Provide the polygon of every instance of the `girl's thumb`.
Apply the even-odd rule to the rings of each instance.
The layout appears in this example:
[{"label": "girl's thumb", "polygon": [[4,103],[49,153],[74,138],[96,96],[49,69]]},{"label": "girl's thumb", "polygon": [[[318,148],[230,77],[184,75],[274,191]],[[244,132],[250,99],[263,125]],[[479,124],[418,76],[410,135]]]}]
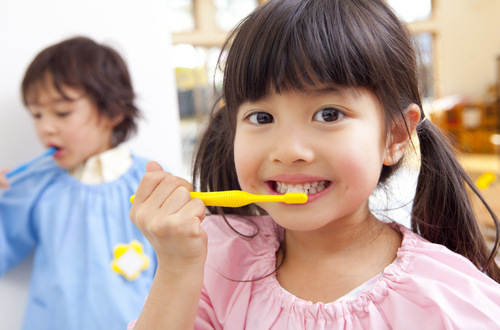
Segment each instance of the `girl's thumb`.
[{"label": "girl's thumb", "polygon": [[146,164],[146,171],[148,172],[159,171],[163,171],[163,169],[160,164],[154,161],[151,161]]}]

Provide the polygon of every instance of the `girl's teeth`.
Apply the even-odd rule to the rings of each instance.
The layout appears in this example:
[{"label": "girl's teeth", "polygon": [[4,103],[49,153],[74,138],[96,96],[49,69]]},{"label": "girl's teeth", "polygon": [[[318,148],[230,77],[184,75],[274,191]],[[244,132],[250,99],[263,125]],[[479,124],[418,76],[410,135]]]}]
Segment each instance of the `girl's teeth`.
[{"label": "girl's teeth", "polygon": [[309,183],[293,185],[294,184],[288,184],[280,182],[276,182],[276,191],[281,194],[298,192],[300,193],[313,194],[318,193],[325,189],[326,181],[322,181]]}]

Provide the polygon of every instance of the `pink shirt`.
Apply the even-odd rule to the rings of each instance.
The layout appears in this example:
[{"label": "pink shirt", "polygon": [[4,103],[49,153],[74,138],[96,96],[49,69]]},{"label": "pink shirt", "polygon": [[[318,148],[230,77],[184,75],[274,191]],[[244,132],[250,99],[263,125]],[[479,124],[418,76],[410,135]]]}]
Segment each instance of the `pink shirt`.
[{"label": "pink shirt", "polygon": [[[403,226],[398,226],[403,235],[402,245],[398,251],[396,261],[387,267],[374,283],[354,298],[337,300],[331,303],[311,303],[284,291],[273,275],[254,282],[242,282],[237,280],[257,279],[273,272],[275,267],[275,256],[283,230],[278,228],[269,216],[251,218],[259,227],[259,235],[249,240],[241,238],[231,230],[220,216],[210,216],[201,223],[209,238],[204,283],[194,329],[316,329],[500,329],[500,285],[479,271],[470,261],[440,245],[430,243]],[[237,217],[227,217],[231,225],[241,233],[252,234],[255,229],[249,222]]]},{"label": "pink shirt", "polygon": [[[278,237],[282,234],[270,217],[252,217],[259,227],[259,234],[251,240],[242,239],[230,229],[220,216],[210,216],[202,224],[209,238],[204,284],[194,329],[397,329],[500,329],[500,285],[479,271],[470,261],[440,245],[430,243],[403,226],[398,227],[404,235],[402,245],[398,251],[396,262],[386,267],[382,275],[376,280],[375,284],[352,300],[343,300],[325,304],[305,301],[285,292],[273,275],[255,282],[241,282],[228,280],[244,280],[257,279],[273,272],[275,267],[275,253],[279,245]],[[228,217],[231,225],[244,234],[250,234],[255,230],[248,222],[239,220],[235,217]]]}]

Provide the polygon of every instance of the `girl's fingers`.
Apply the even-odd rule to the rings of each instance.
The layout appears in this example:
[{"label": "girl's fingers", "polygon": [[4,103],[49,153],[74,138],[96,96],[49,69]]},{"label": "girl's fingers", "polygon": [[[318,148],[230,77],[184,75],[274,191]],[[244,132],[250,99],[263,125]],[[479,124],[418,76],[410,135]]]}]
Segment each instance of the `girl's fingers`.
[{"label": "girl's fingers", "polygon": [[163,171],[163,169],[160,164],[154,161],[151,161],[146,164],[146,171],[149,172],[159,171]]},{"label": "girl's fingers", "polygon": [[[176,177],[169,173],[159,170],[161,166],[154,162],[150,162],[147,167],[150,169],[158,169],[154,171],[148,172],[144,175],[140,182],[135,195],[134,205],[137,205],[146,201],[151,202],[156,201],[156,203],[152,203],[150,207],[160,208],[164,201],[177,186],[181,185],[186,187],[190,190],[192,190],[192,185],[182,178]],[[152,195],[157,189],[160,194],[156,193],[156,200],[151,199]]]},{"label": "girl's fingers", "polygon": [[[192,189],[192,185],[187,181],[181,178],[171,175],[167,175],[154,189],[149,196],[144,202],[149,208],[155,210],[161,208],[164,203],[168,200],[177,199],[179,196],[172,197],[173,192],[180,188],[185,193],[180,195],[185,197],[179,202],[183,205],[191,199],[189,193]],[[153,173],[160,173],[158,172],[150,172]],[[179,209],[177,209],[173,212],[175,212]]]},{"label": "girl's fingers", "polygon": [[[163,214],[167,215],[171,214],[176,213],[187,203],[192,199],[190,194],[190,190],[184,186],[178,186],[170,193],[169,198],[167,198],[161,206],[162,212]],[[158,188],[161,189],[160,185]]]},{"label": "girl's fingers", "polygon": [[186,238],[193,238],[199,236],[201,232],[201,223],[205,216],[205,206],[201,200],[195,200],[191,199],[175,212],[167,206],[165,204],[150,225],[152,226],[147,230],[156,237],[161,238],[170,238],[170,240],[182,240]]}]

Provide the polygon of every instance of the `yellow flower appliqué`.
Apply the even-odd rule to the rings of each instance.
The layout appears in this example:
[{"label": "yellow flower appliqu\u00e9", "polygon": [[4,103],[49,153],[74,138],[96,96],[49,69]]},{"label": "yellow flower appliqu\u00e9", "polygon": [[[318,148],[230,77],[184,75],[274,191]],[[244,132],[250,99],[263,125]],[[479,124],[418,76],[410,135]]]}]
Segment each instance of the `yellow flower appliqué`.
[{"label": "yellow flower appliqu\u00e9", "polygon": [[112,269],[119,274],[123,276],[128,280],[135,280],[140,274],[144,270],[148,267],[149,263],[149,259],[147,255],[143,252],[143,246],[140,242],[136,240],[132,240],[129,244],[119,244],[115,246],[114,251],[114,258],[111,264]]}]

